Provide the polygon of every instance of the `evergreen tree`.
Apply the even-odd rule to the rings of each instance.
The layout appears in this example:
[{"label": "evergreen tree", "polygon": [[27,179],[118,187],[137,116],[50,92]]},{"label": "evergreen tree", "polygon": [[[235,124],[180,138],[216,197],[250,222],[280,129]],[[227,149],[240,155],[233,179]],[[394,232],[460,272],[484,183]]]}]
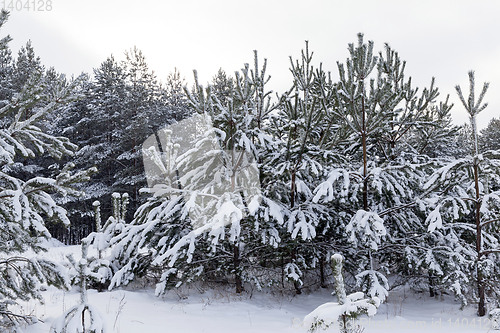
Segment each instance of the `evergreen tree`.
[{"label": "evergreen tree", "polygon": [[[77,147],[66,138],[53,136],[45,133],[38,126],[42,118],[65,104],[75,100],[74,89],[79,83],[80,77],[65,86],[58,86],[51,95],[44,94],[43,73],[39,70],[35,70],[31,74],[19,93],[14,95],[8,103],[0,109],[0,115],[2,126],[0,132],[0,227],[0,250],[2,257],[0,264],[0,307],[1,325],[17,329],[15,318],[23,317],[10,312],[7,307],[17,300],[41,299],[40,289],[43,285],[52,284],[62,288],[69,286],[63,268],[51,261],[27,254],[27,250],[38,252],[45,250],[41,240],[51,238],[45,225],[46,221],[56,221],[68,225],[69,221],[63,208],[57,204],[49,193],[58,193],[62,195],[78,195],[72,184],[88,179],[90,170],[75,173],[71,173],[72,163],[68,164],[52,178],[38,176],[26,180],[13,175],[26,161],[40,155],[48,154],[56,158],[60,158],[65,155],[73,155]],[[2,12],[1,16],[5,21],[7,14]]]},{"label": "evergreen tree", "polygon": [[45,70],[43,65],[41,64],[41,60],[39,56],[36,56],[34,49],[31,44],[31,41],[28,41],[25,46],[20,49],[17,57],[13,67],[14,67],[13,87],[15,91],[20,91],[27,81],[33,71],[38,71],[42,72]]},{"label": "evergreen tree", "polygon": [[[426,231],[423,217],[418,204],[423,198],[422,182],[434,166],[426,155],[421,155],[408,145],[412,133],[426,125],[425,112],[431,108],[438,95],[433,79],[429,88],[423,89],[419,97],[416,88],[411,87],[411,78],[406,79],[404,75],[404,64],[397,53],[387,45],[385,54],[374,55],[373,42],[364,43],[363,35],[359,33],[357,46],[349,44],[350,55],[345,65],[338,63],[340,81],[331,88],[338,101],[332,108],[346,126],[345,143],[340,152],[348,163],[330,165],[323,182],[315,188],[313,201],[332,205],[338,213],[339,226],[344,233],[345,240],[353,245],[355,249],[346,249],[346,266],[356,277],[357,282],[369,296],[377,296],[384,300],[388,293],[389,284],[385,274],[392,272],[408,272],[414,258],[425,243]],[[450,108],[445,104],[441,104],[441,111],[445,117]]]},{"label": "evergreen tree", "polygon": [[341,243],[335,210],[313,200],[313,190],[319,185],[318,178],[325,176],[325,165],[340,164],[345,161],[334,147],[342,141],[339,118],[332,110],[338,101],[331,94],[332,82],[323,71],[321,66],[317,69],[312,66],[312,53],[310,53],[307,42],[299,60],[294,61],[290,57],[293,80],[293,87],[281,97],[278,112],[270,118],[269,132],[277,141],[265,154],[262,165],[263,191],[280,205],[284,216],[284,222],[280,229],[281,244],[275,252],[281,257],[281,273],[294,285],[296,292],[300,293],[305,276],[305,272],[314,268],[319,261],[321,285],[325,286],[324,267],[328,252]]},{"label": "evergreen tree", "polygon": [[420,155],[426,155],[432,158],[447,156],[453,156],[457,154],[457,146],[456,141],[460,127],[452,124],[451,111],[453,104],[449,105],[447,99],[444,103],[440,102],[439,106],[433,105],[428,106],[424,111],[418,122],[413,128],[410,134],[408,141],[409,146],[413,148],[416,153]]},{"label": "evergreen tree", "polygon": [[122,64],[126,75],[127,98],[125,101],[126,105],[121,114],[121,123],[117,132],[117,137],[119,144],[118,149],[119,153],[116,158],[121,167],[116,168],[114,176],[115,180],[113,185],[116,190],[130,192],[132,196],[131,208],[135,210],[139,205],[138,190],[146,185],[146,181],[143,170],[141,147],[145,139],[166,124],[168,120],[163,119],[163,122],[151,123],[149,120],[150,116],[155,115],[158,111],[159,85],[157,84],[155,74],[149,69],[144,56],[141,51],[134,47],[130,51],[125,53],[126,61]]},{"label": "evergreen tree", "polygon": [[481,151],[492,150],[500,150],[500,118],[492,118],[489,122],[487,127],[481,130],[479,138],[479,144]]},{"label": "evergreen tree", "polygon": [[227,106],[231,93],[234,89],[234,79],[226,74],[225,71],[220,68],[216,75],[212,78],[211,87],[211,91],[222,105]]},{"label": "evergreen tree", "polygon": [[[433,269],[462,300],[463,304],[467,304],[467,294],[472,291],[473,299],[478,301],[478,316],[484,316],[486,312],[487,295],[498,296],[498,255],[499,251],[498,225],[500,210],[500,191],[490,187],[492,182],[498,184],[500,173],[500,156],[497,151],[488,151],[481,154],[479,149],[476,117],[488,104],[481,104],[489,84],[484,84],[482,92],[476,102],[475,95],[474,72],[469,72],[470,89],[469,98],[465,99],[459,86],[456,89],[460,99],[470,116],[470,125],[472,136],[472,149],[468,156],[452,161],[435,171],[425,186],[432,195],[428,199],[430,211],[427,218],[429,231],[433,233],[436,244],[440,249],[441,255],[435,258]],[[475,290],[469,287],[472,281],[476,285]]]},{"label": "evergreen tree", "polygon": [[[136,212],[134,221],[116,239],[113,261],[122,267],[113,278],[111,287],[128,283],[137,273],[148,269],[147,265],[160,268],[162,273],[156,292],[161,295],[168,288],[201,278],[226,278],[229,274],[233,275],[237,292],[242,292],[244,280],[260,283],[248,268],[256,264],[249,255],[256,256],[259,242],[272,243],[273,238],[258,238],[257,231],[265,235],[270,228],[265,222],[261,226],[255,218],[260,214],[271,214],[267,211],[259,211],[260,185],[255,162],[258,158],[260,147],[269,143],[270,138],[259,128],[272,109],[267,99],[268,93],[264,93],[265,75],[265,64],[261,71],[255,55],[255,70],[250,70],[248,64],[240,73],[236,73],[235,84],[224,104],[213,94],[210,87],[205,90],[196,80],[195,94],[189,96],[190,102],[197,115],[173,125],[172,130],[162,132],[159,139],[164,150],[159,150],[155,144],[143,148],[144,153],[162,172],[164,179],[150,190],[154,195]],[[150,250],[146,256],[138,250],[144,247]],[[278,234],[271,230],[272,235]]]},{"label": "evergreen tree", "polygon": [[[177,121],[187,118],[190,114],[188,99],[184,91],[186,84],[185,80],[181,76],[180,72],[175,68],[173,72],[169,73],[164,84],[162,84],[162,94],[161,99],[166,106],[165,112],[168,112],[168,119],[174,119]],[[154,117],[149,120],[153,123],[158,123],[165,121],[159,117],[166,117],[162,112],[151,115]]]}]

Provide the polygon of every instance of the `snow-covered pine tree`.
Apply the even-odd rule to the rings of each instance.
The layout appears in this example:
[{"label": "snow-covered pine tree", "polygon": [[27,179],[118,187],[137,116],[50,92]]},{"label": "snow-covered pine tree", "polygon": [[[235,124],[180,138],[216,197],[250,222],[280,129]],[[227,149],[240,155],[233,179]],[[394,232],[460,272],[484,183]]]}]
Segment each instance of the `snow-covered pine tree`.
[{"label": "snow-covered pine tree", "polygon": [[279,204],[284,216],[284,222],[280,229],[280,246],[272,252],[281,258],[276,268],[281,268],[283,278],[293,283],[297,293],[301,292],[304,274],[308,270],[319,268],[321,286],[326,284],[324,263],[328,260],[327,255],[337,244],[341,237],[338,233],[336,213],[321,203],[314,202],[312,190],[319,185],[318,180],[324,176],[325,165],[346,163],[335,148],[341,139],[338,116],[331,110],[337,99],[331,97],[332,81],[321,68],[314,68],[312,64],[313,53],[309,51],[308,42],[298,61],[290,58],[293,86],[289,91],[282,95],[276,113],[270,117],[269,131],[276,140],[276,144],[270,150],[265,152],[265,161],[261,167],[263,192]]},{"label": "snow-covered pine tree", "polygon": [[[1,324],[16,327],[17,323],[13,319],[21,317],[10,312],[7,307],[19,299],[26,300],[33,298],[41,300],[40,288],[44,285],[51,284],[62,288],[69,287],[68,281],[63,268],[49,260],[37,257],[36,253],[45,249],[42,240],[50,238],[50,234],[44,225],[48,219],[69,225],[69,221],[63,208],[56,203],[49,193],[59,193],[63,195],[78,195],[78,191],[73,188],[72,184],[88,179],[92,169],[71,174],[72,164],[68,164],[53,178],[36,177],[29,179],[21,179],[12,175],[12,169],[38,155],[49,154],[57,159],[65,155],[73,155],[77,147],[66,138],[47,135],[38,126],[39,122],[48,113],[79,97],[73,93],[79,83],[80,77],[65,86],[58,86],[50,97],[45,94],[41,71],[34,71],[20,91],[0,110],[1,125],[0,132],[0,226],[0,292]],[[5,21],[7,14],[2,10],[1,18]],[[39,106],[39,100],[44,100],[43,106]],[[7,47],[5,42],[2,47]]]},{"label": "snow-covered pine tree", "polygon": [[[498,231],[500,218],[500,191],[490,184],[498,184],[500,179],[500,151],[492,150],[481,153],[479,149],[476,117],[488,104],[482,102],[489,85],[486,82],[476,102],[474,72],[470,71],[469,75],[470,91],[468,99],[464,98],[460,86],[455,87],[462,103],[469,114],[473,148],[467,157],[454,160],[436,170],[424,186],[431,194],[427,200],[429,211],[427,218],[428,230],[432,233],[441,255],[434,258],[434,269],[462,301],[464,305],[467,304],[467,294],[472,294],[474,302],[478,301],[478,316],[486,315],[486,306],[488,294],[496,298],[500,291],[498,290],[500,269],[498,256],[500,252]],[[475,284],[474,288],[470,287],[471,283]]]},{"label": "snow-covered pine tree", "polygon": [[[259,244],[275,244],[277,232],[269,218],[269,209],[262,213],[268,217],[267,223],[258,224],[255,215],[261,213],[259,172],[256,166],[261,148],[272,140],[261,129],[272,108],[263,87],[266,83],[265,66],[259,69],[255,54],[255,70],[250,70],[247,64],[241,72],[236,73],[235,83],[227,100],[221,101],[212,93],[210,87],[205,90],[196,80],[195,92],[189,95],[191,105],[196,112],[195,116],[171,127],[182,132],[162,131],[159,140],[164,148],[162,152],[154,146],[145,147],[146,153],[166,176],[162,184],[158,184],[149,190],[154,196],[136,212],[134,220],[117,239],[115,247],[115,259],[123,268],[114,275],[111,287],[127,283],[144,267],[145,262],[161,269],[163,273],[157,288],[157,294],[162,294],[168,288],[201,278],[226,279],[233,275],[237,293],[241,292],[245,280],[255,280],[246,268],[253,266],[258,254]],[[176,163],[171,163],[176,154],[173,143],[182,143]],[[146,261],[144,251],[140,252],[141,247],[149,249]],[[270,236],[260,238],[261,234]]]},{"label": "snow-covered pine tree", "polygon": [[339,213],[340,223],[347,239],[356,249],[346,249],[346,266],[350,267],[367,294],[384,299],[387,295],[388,284],[385,274],[403,270],[413,249],[421,246],[425,232],[424,221],[415,208],[422,192],[420,186],[429,168],[428,157],[419,155],[404,144],[408,135],[417,125],[423,126],[423,114],[434,103],[438,93],[433,80],[430,87],[423,90],[419,97],[416,88],[411,87],[411,78],[406,80],[404,74],[405,63],[400,60],[399,55],[387,45],[385,55],[374,56],[373,42],[364,43],[363,34],[358,34],[358,45],[349,44],[350,55],[345,64],[338,63],[340,81],[332,87],[338,103],[331,107],[346,126],[347,146],[340,148],[348,163],[330,165],[323,182],[313,190],[315,202],[334,205]]}]

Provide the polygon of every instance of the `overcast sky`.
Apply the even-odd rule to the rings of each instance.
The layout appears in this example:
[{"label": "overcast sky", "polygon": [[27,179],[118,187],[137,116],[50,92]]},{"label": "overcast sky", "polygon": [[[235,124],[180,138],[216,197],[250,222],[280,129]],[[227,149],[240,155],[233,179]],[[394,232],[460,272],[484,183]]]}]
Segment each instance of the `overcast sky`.
[{"label": "overcast sky", "polygon": [[500,0],[420,0],[416,1],[390,0],[241,0],[135,0],[52,0],[52,9],[48,11],[12,11],[9,20],[0,33],[3,36],[9,33],[14,40],[9,46],[16,52],[30,39],[43,64],[68,74],[90,72],[112,54],[119,60],[124,60],[124,52],[134,46],[142,50],[150,67],[162,81],[176,66],[188,82],[192,82],[192,70],[197,69],[202,83],[208,82],[220,67],[230,73],[241,68],[244,62],[253,62],[253,50],[258,50],[260,58],[268,58],[268,72],[271,76],[270,88],[280,93],[289,87],[291,81],[288,56],[298,58],[306,39],[314,53],[314,64],[323,63],[324,68],[337,75],[336,61],[344,62],[348,55],[347,44],[356,41],[356,34],[363,31],[366,40],[373,40],[377,51],[383,50],[384,43],[389,43],[407,63],[406,76],[412,76],[415,86],[428,86],[433,75],[441,92],[440,101],[450,94],[455,106],[451,112],[457,125],[467,121],[467,114],[456,97],[454,86],[458,83],[468,93],[468,70],[475,70],[477,91],[485,80],[492,83],[485,99],[490,105],[478,117],[479,128],[485,127],[491,117],[500,117]]}]

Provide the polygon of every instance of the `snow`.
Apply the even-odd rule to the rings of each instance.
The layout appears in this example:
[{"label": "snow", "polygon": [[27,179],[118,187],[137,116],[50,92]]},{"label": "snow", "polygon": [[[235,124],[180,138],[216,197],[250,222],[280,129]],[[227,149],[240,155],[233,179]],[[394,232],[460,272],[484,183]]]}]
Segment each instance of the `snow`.
[{"label": "snow", "polygon": [[332,255],[331,259],[335,261],[339,262],[343,261],[343,258],[341,254],[337,253],[333,254],[335,255]]},{"label": "snow", "polygon": [[376,298],[373,300],[375,304],[371,304],[363,299],[364,295],[361,291],[347,296],[346,304],[341,304],[334,302],[328,302],[318,307],[304,318],[304,326],[309,327],[319,319],[323,320],[323,323],[329,326],[335,324],[340,316],[358,312],[360,308],[366,309],[368,316],[373,317],[377,312],[377,308],[380,304],[380,301]]},{"label": "snow", "polygon": [[435,209],[430,213],[429,214],[426,220],[426,223],[428,223],[428,232],[432,232],[437,229],[442,228],[443,225],[441,216],[440,211],[441,206],[439,204],[436,209]]},{"label": "snow", "polygon": [[[101,316],[106,323],[108,333],[133,333],[142,332],[155,333],[172,332],[195,333],[205,332],[230,333],[288,333],[307,332],[304,321],[305,316],[322,304],[335,302],[330,289],[322,289],[311,294],[291,295],[252,291],[249,287],[247,292],[240,295],[234,293],[232,286],[209,289],[201,287],[171,291],[161,297],[154,297],[154,289],[137,286],[124,290],[98,293],[94,290],[88,290],[88,302]],[[491,327],[491,320],[486,317],[480,318],[475,315],[476,310],[474,305],[459,311],[460,305],[450,296],[431,298],[426,294],[414,293],[408,290],[390,291],[387,301],[380,306],[375,317],[360,316],[358,323],[365,327],[365,332],[424,332],[429,333],[488,332]],[[25,333],[48,333],[52,323],[66,311],[79,303],[79,292],[74,289],[67,292],[50,287],[42,293],[45,299],[45,305],[32,301],[20,303],[26,313],[31,313],[42,321],[24,328]],[[80,246],[62,246],[54,243],[48,253],[42,254],[54,260],[60,260],[71,252],[78,261],[80,254]],[[338,332],[335,327],[324,332]]]},{"label": "snow", "polygon": [[384,226],[384,221],[376,212],[369,212],[359,209],[345,228],[346,232],[350,234],[349,240],[356,246],[358,246],[358,240],[360,240],[368,245],[372,250],[377,250],[381,238],[386,235],[386,230]]}]

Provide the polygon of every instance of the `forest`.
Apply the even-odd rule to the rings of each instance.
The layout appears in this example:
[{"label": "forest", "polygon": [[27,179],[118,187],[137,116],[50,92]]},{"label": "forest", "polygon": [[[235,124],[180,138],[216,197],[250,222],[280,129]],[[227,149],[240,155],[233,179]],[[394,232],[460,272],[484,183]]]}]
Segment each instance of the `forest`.
[{"label": "forest", "polygon": [[[307,41],[298,56],[290,56],[290,89],[279,93],[268,90],[267,62],[257,54],[231,75],[220,69],[206,85],[200,84],[194,71],[195,84],[190,87],[176,69],[163,81],[150,69],[142,52],[134,47],[125,52],[123,61],[110,56],[90,72],[72,78],[44,66],[29,41],[15,56],[9,46],[9,35],[0,40],[0,327],[20,333],[19,322],[33,319],[9,310],[18,300],[39,299],[48,284],[69,290],[73,285],[102,291],[125,287],[137,279],[154,288],[157,297],[181,286],[195,284],[230,285],[236,293],[278,289],[283,292],[301,294],[336,285],[339,304],[347,292],[361,291],[378,306],[396,288],[407,285],[432,297],[445,293],[454,295],[463,307],[473,303],[480,318],[500,306],[500,119],[492,118],[486,128],[479,130],[475,122],[486,105],[488,82],[476,87],[473,71],[469,72],[469,87],[455,87],[462,105],[454,105],[441,95],[432,77],[427,87],[414,87],[399,53],[386,44],[379,49],[361,34],[347,48],[346,59],[327,71],[314,57]],[[37,255],[46,250],[42,241],[53,238],[67,245],[82,245],[83,261],[53,262]],[[470,123],[454,125],[451,110],[464,107],[470,117]],[[0,26],[7,24],[9,12],[1,11]],[[53,332],[63,332],[62,326],[55,326]],[[97,253],[87,257],[89,248]]]}]

